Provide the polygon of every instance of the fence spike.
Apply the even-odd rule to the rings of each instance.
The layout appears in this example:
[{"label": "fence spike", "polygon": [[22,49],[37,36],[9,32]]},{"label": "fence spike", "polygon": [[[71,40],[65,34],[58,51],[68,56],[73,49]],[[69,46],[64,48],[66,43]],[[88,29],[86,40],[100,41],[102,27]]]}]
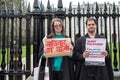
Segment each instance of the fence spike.
[{"label": "fence spike", "polygon": [[96,11],[99,11],[99,8],[97,2],[96,3]]},{"label": "fence spike", "polygon": [[5,0],[3,3],[2,9],[2,13],[5,14],[7,13],[7,9],[6,2]]},{"label": "fence spike", "polygon": [[11,8],[10,9],[10,13],[13,14],[14,14],[15,10],[14,2],[12,0]]},{"label": "fence spike", "polygon": [[38,0],[34,0],[34,6],[35,10],[39,9],[39,1]]},{"label": "fence spike", "polygon": [[50,12],[51,10],[50,1],[48,0],[47,7],[48,10],[46,10]]},{"label": "fence spike", "polygon": [[104,10],[106,13],[107,9],[107,6],[105,1],[104,6]]},{"label": "fence spike", "polygon": [[42,4],[42,0],[40,4],[41,11],[44,11],[44,5]]},{"label": "fence spike", "polygon": [[30,2],[29,1],[27,12],[28,10],[28,13],[31,12]]},{"label": "fence spike", "polygon": [[78,6],[77,11],[80,12],[81,11],[80,7],[80,3],[78,1]]},{"label": "fence spike", "polygon": [[63,8],[62,0],[59,0],[58,3],[58,8]]},{"label": "fence spike", "polygon": [[23,9],[22,11],[23,8],[22,5],[22,1],[20,0],[19,9],[19,14],[22,14]]},{"label": "fence spike", "polygon": [[73,11],[72,10],[72,2],[70,2],[69,7],[69,12]]},{"label": "fence spike", "polygon": [[87,4],[87,10],[89,13],[90,10],[89,1]]},{"label": "fence spike", "polygon": [[50,2],[49,0],[48,0],[47,7],[47,9],[51,9]]},{"label": "fence spike", "polygon": [[113,12],[117,11],[116,10],[115,3],[113,1]]}]

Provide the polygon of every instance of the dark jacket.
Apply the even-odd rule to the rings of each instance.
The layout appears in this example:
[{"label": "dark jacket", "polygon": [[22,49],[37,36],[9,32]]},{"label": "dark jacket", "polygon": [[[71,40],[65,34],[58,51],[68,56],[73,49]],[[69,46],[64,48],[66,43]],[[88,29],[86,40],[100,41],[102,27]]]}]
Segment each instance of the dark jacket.
[{"label": "dark jacket", "polygon": [[[72,59],[73,58],[71,58],[67,56],[63,56],[62,67],[61,67],[63,71],[63,80],[74,80],[74,63]],[[53,61],[54,63],[54,58],[48,58],[48,64],[49,70],[50,80],[55,80],[53,79],[52,79],[53,65],[54,65]],[[44,68],[46,59],[44,58],[42,58],[42,64],[40,68],[40,70],[39,79],[44,80]],[[41,58],[40,57],[43,53],[44,51],[43,50],[44,46],[42,41],[40,45],[39,56],[37,57]]]},{"label": "dark jacket", "polygon": [[[114,80],[113,77],[113,72],[111,64],[110,53],[107,45],[106,47],[106,51],[107,50],[109,54],[108,55],[105,59],[105,61],[106,65],[104,66],[86,66],[85,64],[85,60],[82,55],[82,54],[85,50],[85,46],[86,38],[89,38],[89,35],[87,34],[84,36],[80,37],[77,41],[75,45],[74,50],[75,54],[74,52],[73,57],[75,61],[75,80]],[[101,38],[101,36],[96,34],[95,38]]]}]

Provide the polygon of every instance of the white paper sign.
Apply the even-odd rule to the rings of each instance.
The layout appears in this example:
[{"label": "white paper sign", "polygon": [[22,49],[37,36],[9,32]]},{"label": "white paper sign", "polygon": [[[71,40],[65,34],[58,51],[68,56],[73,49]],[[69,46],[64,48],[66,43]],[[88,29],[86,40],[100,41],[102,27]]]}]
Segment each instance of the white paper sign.
[{"label": "white paper sign", "polygon": [[49,80],[49,67],[45,67],[45,69],[44,80]]},{"label": "white paper sign", "polygon": [[39,69],[41,65],[41,63],[42,55],[39,60],[39,62],[38,67],[35,67],[34,70],[34,80],[38,80],[39,78]]},{"label": "white paper sign", "polygon": [[34,70],[34,80],[38,80],[39,72],[39,67],[35,67]]},{"label": "white paper sign", "polygon": [[105,58],[102,54],[101,56],[102,51],[105,51],[106,45],[106,39],[100,38],[94,38],[90,39],[92,38],[87,38],[86,41],[86,51],[89,51],[90,53],[89,57],[85,58],[85,64],[88,65],[93,65],[104,66],[105,64]]}]

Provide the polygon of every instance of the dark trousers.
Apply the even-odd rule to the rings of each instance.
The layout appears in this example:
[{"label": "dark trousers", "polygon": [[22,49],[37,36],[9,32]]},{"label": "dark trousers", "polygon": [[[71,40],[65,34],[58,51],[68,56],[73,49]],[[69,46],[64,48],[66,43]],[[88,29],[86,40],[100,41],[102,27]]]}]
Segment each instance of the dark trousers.
[{"label": "dark trousers", "polygon": [[63,72],[61,71],[53,71],[53,79],[56,80],[63,80]]}]

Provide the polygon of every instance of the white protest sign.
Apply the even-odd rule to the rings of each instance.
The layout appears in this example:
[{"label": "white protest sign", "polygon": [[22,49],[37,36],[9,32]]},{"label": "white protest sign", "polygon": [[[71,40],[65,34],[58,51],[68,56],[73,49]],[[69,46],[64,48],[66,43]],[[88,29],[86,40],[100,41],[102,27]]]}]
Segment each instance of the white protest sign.
[{"label": "white protest sign", "polygon": [[101,54],[102,51],[105,51],[106,45],[106,39],[100,38],[87,38],[86,41],[86,51],[89,51],[90,53],[89,57],[85,58],[85,64],[88,65],[95,65],[104,66],[105,64],[105,57],[102,55]]}]

